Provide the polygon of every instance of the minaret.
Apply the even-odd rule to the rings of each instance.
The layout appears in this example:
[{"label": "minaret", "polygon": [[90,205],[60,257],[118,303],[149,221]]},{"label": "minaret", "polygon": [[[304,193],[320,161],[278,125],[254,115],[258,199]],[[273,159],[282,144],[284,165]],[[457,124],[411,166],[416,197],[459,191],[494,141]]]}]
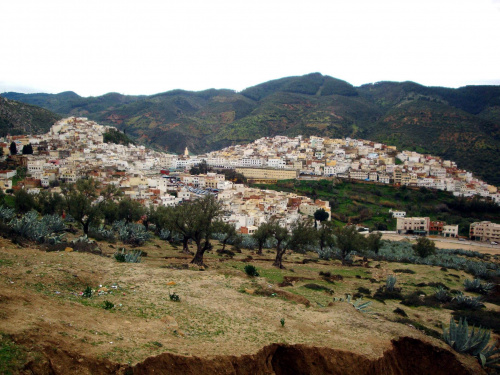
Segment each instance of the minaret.
[{"label": "minaret", "polygon": [[186,147],[184,152],[184,156],[189,156],[189,152],[187,146]]}]

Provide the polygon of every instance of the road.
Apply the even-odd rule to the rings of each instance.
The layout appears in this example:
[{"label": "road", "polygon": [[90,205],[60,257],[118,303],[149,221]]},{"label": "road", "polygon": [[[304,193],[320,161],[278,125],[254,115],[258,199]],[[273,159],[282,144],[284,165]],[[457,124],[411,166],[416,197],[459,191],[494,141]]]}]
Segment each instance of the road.
[{"label": "road", "polygon": [[[436,248],[453,249],[462,249],[466,250],[477,251],[483,253],[495,255],[500,255],[500,245],[492,245],[488,243],[484,242],[472,241],[468,240],[464,241],[459,241],[455,239],[450,238],[446,238],[434,236],[427,237],[432,240],[436,243]],[[400,241],[404,239],[411,239],[412,243],[416,241],[410,238],[414,237],[410,235],[387,234],[383,234],[383,239],[391,240],[396,241]]]}]

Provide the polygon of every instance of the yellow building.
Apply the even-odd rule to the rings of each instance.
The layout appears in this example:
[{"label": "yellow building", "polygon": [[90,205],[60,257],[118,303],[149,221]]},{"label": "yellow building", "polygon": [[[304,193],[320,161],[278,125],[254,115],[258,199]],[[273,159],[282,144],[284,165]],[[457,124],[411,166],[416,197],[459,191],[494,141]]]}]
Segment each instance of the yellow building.
[{"label": "yellow building", "polygon": [[244,175],[248,179],[271,179],[275,180],[294,179],[298,177],[298,171],[294,170],[273,169],[261,168],[236,168],[236,172]]}]

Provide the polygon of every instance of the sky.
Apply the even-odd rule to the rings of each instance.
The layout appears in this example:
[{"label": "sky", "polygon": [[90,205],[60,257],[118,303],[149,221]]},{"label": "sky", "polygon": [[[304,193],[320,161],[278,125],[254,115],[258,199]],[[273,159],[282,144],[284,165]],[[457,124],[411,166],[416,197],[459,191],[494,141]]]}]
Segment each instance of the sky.
[{"label": "sky", "polygon": [[500,0],[257,0],[133,0],[3,0],[0,6],[0,91],[59,93],[65,91],[73,91],[82,96],[97,96],[110,92],[132,95],[147,95],[178,89],[198,91],[213,88],[226,88],[239,91],[269,80],[317,72],[344,80],[356,86],[379,81],[412,81],[428,86],[456,87],[483,84],[500,84]]}]

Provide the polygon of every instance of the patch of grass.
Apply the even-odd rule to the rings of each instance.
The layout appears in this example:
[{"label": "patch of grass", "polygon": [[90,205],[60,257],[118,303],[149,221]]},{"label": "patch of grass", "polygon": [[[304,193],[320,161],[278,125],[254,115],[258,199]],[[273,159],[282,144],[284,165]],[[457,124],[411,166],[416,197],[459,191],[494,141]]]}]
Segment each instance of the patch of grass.
[{"label": "patch of grass", "polygon": [[7,375],[11,375],[19,373],[23,366],[25,362],[26,358],[26,354],[21,346],[16,345],[7,335],[0,334],[0,374]]}]

